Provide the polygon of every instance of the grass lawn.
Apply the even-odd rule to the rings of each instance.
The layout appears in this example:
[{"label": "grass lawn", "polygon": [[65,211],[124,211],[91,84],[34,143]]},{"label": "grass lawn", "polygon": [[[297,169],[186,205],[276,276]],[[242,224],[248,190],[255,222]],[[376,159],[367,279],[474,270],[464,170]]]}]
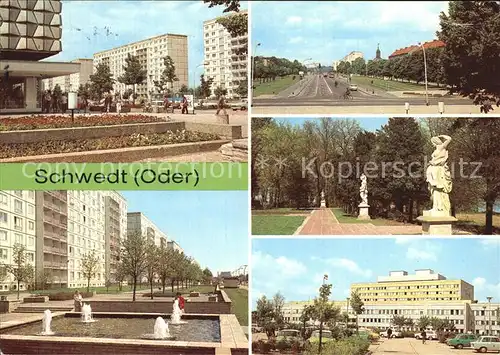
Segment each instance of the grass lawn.
[{"label": "grass lawn", "polygon": [[[232,311],[236,316],[241,326],[248,326],[248,290],[240,288],[226,288],[228,289],[223,289],[231,300],[232,302]],[[203,293],[210,293],[214,291],[214,286],[196,286],[187,289],[191,291]]]},{"label": "grass lawn", "polygon": [[402,224],[394,221],[383,219],[358,220],[357,217],[346,215],[341,208],[332,208],[332,210],[339,223],[351,224],[370,223],[377,226],[389,226],[394,225],[392,226],[402,225]]},{"label": "grass lawn", "polygon": [[304,216],[296,216],[274,215],[266,215],[258,214],[252,216],[252,235],[293,235],[296,230],[303,222],[306,217]]},{"label": "grass lawn", "polygon": [[[480,234],[484,233],[485,222],[486,217],[484,212],[480,212],[476,213],[470,212],[472,213],[457,213],[456,217],[459,221],[455,225],[458,229],[462,229],[471,233],[476,234]],[[500,214],[496,212],[493,216],[493,234],[500,234]]]},{"label": "grass lawn", "polygon": [[255,215],[277,215],[296,214],[307,214],[311,212],[308,210],[301,210],[294,208],[274,208],[272,209],[252,210],[252,214]]},{"label": "grass lawn", "polygon": [[[420,85],[412,83],[385,80],[378,78],[374,78],[362,76],[352,76],[352,83],[355,84],[366,87],[369,87],[385,91],[412,91],[419,90],[417,91],[425,90],[425,85]],[[436,87],[429,85],[429,89],[430,88]],[[373,81],[373,84],[370,82]]]},{"label": "grass lawn", "polygon": [[278,77],[276,80],[263,83],[259,83],[258,81],[254,82],[255,89],[253,93],[255,97],[262,95],[270,95],[277,94],[300,80],[300,76],[295,74],[295,79],[293,79],[293,76],[287,76],[282,78]]}]

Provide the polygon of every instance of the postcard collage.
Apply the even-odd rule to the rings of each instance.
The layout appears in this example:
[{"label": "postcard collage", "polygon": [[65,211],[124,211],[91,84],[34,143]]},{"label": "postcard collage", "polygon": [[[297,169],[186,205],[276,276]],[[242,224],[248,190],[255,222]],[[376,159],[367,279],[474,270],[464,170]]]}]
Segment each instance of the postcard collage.
[{"label": "postcard collage", "polygon": [[267,354],[342,355],[438,355],[500,352],[500,1],[284,1],[195,0],[0,0],[0,355],[29,354],[82,354],[261,355]]}]

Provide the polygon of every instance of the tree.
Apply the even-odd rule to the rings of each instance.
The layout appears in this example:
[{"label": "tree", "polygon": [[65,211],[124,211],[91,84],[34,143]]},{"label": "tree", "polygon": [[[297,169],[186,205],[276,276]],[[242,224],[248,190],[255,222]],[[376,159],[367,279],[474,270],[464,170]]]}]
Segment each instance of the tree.
[{"label": "tree", "polygon": [[[233,38],[239,37],[243,37],[247,36],[248,32],[248,13],[236,13],[231,15],[218,18],[216,22],[223,26],[229,33]],[[245,44],[241,47],[232,51],[239,55],[246,55],[248,52],[248,46],[246,40],[240,38],[240,44]]]},{"label": "tree", "polygon": [[209,97],[211,94],[211,87],[213,82],[213,78],[208,78],[206,81],[204,75],[201,75],[200,78],[200,89],[201,93],[200,97],[204,99],[205,98]]},{"label": "tree", "polygon": [[148,240],[146,247],[146,276],[148,281],[150,285],[150,289],[151,293],[150,298],[153,299],[153,287],[154,281],[158,271],[160,264],[160,253],[159,249],[152,240]]},{"label": "tree", "polygon": [[424,329],[428,327],[431,323],[431,321],[429,317],[427,316],[422,316],[418,319],[417,324],[418,328],[420,329]]},{"label": "tree", "polygon": [[0,263],[0,282],[4,281],[6,279],[8,271],[6,265]]},{"label": "tree", "polygon": [[359,331],[358,320],[358,316],[364,312],[364,303],[361,299],[360,295],[357,291],[353,291],[351,292],[350,303],[351,307],[356,315],[356,329],[358,333]]},{"label": "tree", "polygon": [[167,91],[168,92],[170,91],[169,84],[173,87],[173,82],[179,80],[176,74],[176,69],[175,64],[173,60],[169,55],[163,58],[164,69],[160,77],[159,81],[154,80],[154,84],[156,88],[157,87],[160,93]]},{"label": "tree", "polygon": [[82,258],[82,271],[83,277],[87,279],[87,292],[89,292],[90,286],[90,282],[92,278],[95,278],[95,275],[98,269],[99,263],[99,257],[96,253],[95,250],[91,250],[91,251],[85,254]]},{"label": "tree", "polygon": [[391,320],[391,324],[399,329],[405,326],[406,326],[407,322],[406,323],[407,319],[404,316],[394,315],[392,319]]},{"label": "tree", "polygon": [[274,337],[277,329],[275,309],[275,307],[272,300],[267,298],[266,296],[262,296],[261,298],[257,300],[257,304],[256,311],[255,315],[258,326],[262,328],[266,333],[267,337]]},{"label": "tree", "polygon": [[164,294],[166,283],[168,278],[172,277],[173,273],[173,266],[174,250],[170,248],[163,247],[158,250],[158,257],[159,261],[158,268],[158,276],[162,285],[162,291]]},{"label": "tree", "polygon": [[138,281],[146,269],[147,265],[147,251],[148,243],[147,238],[140,233],[131,233],[122,241],[121,260],[124,273],[131,277],[133,285],[133,301],[136,301],[136,290]]},{"label": "tree", "polygon": [[206,284],[210,284],[212,280],[213,276],[213,275],[209,268],[208,267],[204,269],[202,273],[203,273],[203,282]]},{"label": "tree", "polygon": [[[37,280],[37,284],[38,283],[41,290],[45,290],[48,284],[53,282],[53,275],[51,270],[49,269],[42,269],[40,270],[39,270],[36,276]],[[36,289],[37,285],[35,285]]]},{"label": "tree", "polygon": [[214,93],[217,98],[220,98],[222,96],[226,96],[227,94],[227,89],[219,86],[215,89]]},{"label": "tree", "polygon": [[143,83],[147,77],[147,70],[144,69],[141,64],[138,57],[128,54],[127,58],[125,58],[125,65],[123,66],[124,74],[118,78],[118,81],[126,85],[133,85],[133,97],[135,100],[135,93],[136,85]]},{"label": "tree", "polygon": [[17,283],[17,297],[19,300],[20,294],[20,283],[27,283],[32,278],[34,270],[33,266],[27,261],[27,257],[26,246],[16,243],[13,247],[13,253],[12,264],[6,266],[6,271],[12,275]]},{"label": "tree", "polygon": [[248,85],[247,80],[243,80],[245,81],[241,81],[238,86],[235,90],[235,93],[240,97],[247,97],[248,95]]},{"label": "tree", "polygon": [[112,284],[110,277],[107,274],[105,277],[105,285],[107,294],[109,292],[109,288]]},{"label": "tree", "polygon": [[116,266],[116,268],[114,276],[115,280],[118,284],[119,291],[123,290],[122,289],[122,283],[124,282],[127,275],[126,271],[125,270],[124,265],[122,261],[119,261]]},{"label": "tree", "polygon": [[90,75],[90,80],[91,84],[90,89],[93,97],[97,98],[98,100],[102,99],[104,94],[109,92],[113,90],[113,86],[114,80],[111,73],[109,66],[103,63],[100,63],[96,66],[94,74]]},{"label": "tree", "polygon": [[305,341],[307,339],[306,334],[307,322],[312,318],[314,310],[313,305],[305,305],[301,313],[301,315],[299,319],[302,325],[301,335]]},{"label": "tree", "polygon": [[323,284],[319,290],[319,296],[314,299],[313,308],[313,319],[319,322],[319,354],[321,354],[322,346],[323,326],[328,323],[336,319],[340,316],[340,312],[339,308],[334,307],[329,298],[331,294],[332,284]]},{"label": "tree", "polygon": [[82,99],[89,100],[92,96],[91,83],[88,82],[84,84],[80,84],[79,88],[78,89],[78,96]]},{"label": "tree", "polygon": [[500,87],[497,80],[491,78],[500,78],[500,68],[498,56],[500,49],[500,3],[496,1],[449,1],[448,16],[442,11],[440,15],[440,25],[441,29],[437,34],[438,38],[446,44],[442,61],[447,84],[451,86],[451,92],[457,92],[474,100],[474,104],[481,105],[481,112],[487,112],[493,109],[492,104],[500,105]]},{"label": "tree", "polygon": [[184,83],[179,90],[179,93],[181,96],[189,93],[190,91],[190,90]]},{"label": "tree", "polygon": [[238,0],[204,0],[204,3],[208,3],[209,4],[209,8],[212,8],[216,6],[224,6],[225,8],[223,11],[224,13],[229,12],[239,12],[240,6],[240,1]]}]

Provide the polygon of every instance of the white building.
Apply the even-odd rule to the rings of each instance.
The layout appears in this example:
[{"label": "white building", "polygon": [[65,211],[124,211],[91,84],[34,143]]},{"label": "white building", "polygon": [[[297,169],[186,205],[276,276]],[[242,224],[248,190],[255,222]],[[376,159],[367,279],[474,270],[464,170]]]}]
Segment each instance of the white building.
[{"label": "white building", "polygon": [[53,90],[56,85],[59,85],[63,92],[70,92],[72,91],[77,92],[80,85],[84,85],[90,81],[90,77],[93,73],[94,67],[93,63],[93,59],[78,59],[71,62],[72,63],[80,63],[80,68],[79,72],[63,76],[61,76],[45,79],[42,80],[44,90]]},{"label": "white building", "polygon": [[176,241],[170,240],[171,241],[167,241],[167,247],[172,249],[181,253],[185,252],[184,251]]},{"label": "white building", "polygon": [[[227,89],[227,97],[231,98],[237,96],[236,91],[240,84],[247,85],[247,55],[238,54],[240,50],[248,45],[248,36],[232,37],[226,29],[222,25],[218,23],[216,18],[204,22],[203,27],[204,49],[204,68],[205,78],[213,78],[212,91],[212,96],[217,87],[221,87]],[[246,14],[246,10],[240,12]],[[230,16],[233,14],[228,14],[224,16]]]},{"label": "white building", "polygon": [[100,261],[94,278],[91,279],[91,286],[104,286],[105,282],[105,215],[106,211],[105,206],[105,195],[100,191],[85,191],[73,190],[68,192],[68,276],[69,287],[86,287],[87,281],[83,274],[82,267],[82,258],[93,250]]},{"label": "white building", "polygon": [[352,51],[342,59],[342,61],[351,63],[358,58],[364,58],[364,56],[362,52],[358,51]]},{"label": "white building", "polygon": [[156,246],[163,246],[167,245],[167,236],[151,221],[141,212],[129,212],[127,216],[127,234],[129,235],[135,233],[141,233],[141,235],[153,240]]},{"label": "white building", "polygon": [[147,78],[144,83],[137,85],[136,92],[139,96],[144,98],[149,97],[153,94],[158,93],[158,89],[154,86],[154,80],[159,81],[164,69],[163,59],[167,56],[171,57],[174,63],[178,80],[173,82],[173,87],[169,88],[175,93],[179,90],[182,85],[188,86],[188,41],[186,35],[172,34],[164,34],[137,42],[132,43],[108,50],[100,52],[94,54],[94,67],[101,63],[107,64],[115,81],[114,86],[114,90],[122,93],[126,90],[132,88],[116,81],[124,72],[125,60],[129,54],[138,57],[142,66],[147,72]]},{"label": "white building", "polygon": [[[13,248],[15,244],[21,244],[26,247],[27,257],[29,262],[35,265],[35,254],[36,250],[35,235],[35,191],[0,191],[0,264],[7,265],[14,265],[13,254]],[[0,280],[0,290],[8,290],[11,285],[15,289],[17,285],[12,275],[8,274],[4,280]],[[20,290],[26,289],[25,284],[20,284]]]}]

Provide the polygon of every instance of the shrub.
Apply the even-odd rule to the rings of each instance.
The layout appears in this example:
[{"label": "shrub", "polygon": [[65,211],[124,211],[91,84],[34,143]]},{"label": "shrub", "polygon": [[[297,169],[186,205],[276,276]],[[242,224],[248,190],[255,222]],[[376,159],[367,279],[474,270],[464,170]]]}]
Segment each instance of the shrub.
[{"label": "shrub", "polygon": [[[323,354],[336,355],[365,355],[369,348],[370,342],[364,339],[357,337],[351,337],[344,339],[330,342],[323,344],[322,351]],[[304,354],[309,355],[314,355],[318,354],[318,348],[319,344],[308,344]]]},{"label": "shrub", "polygon": [[291,342],[285,339],[282,339],[276,343],[276,350],[282,351],[289,350],[290,350],[292,346]]},{"label": "shrub", "polygon": [[294,353],[298,353],[303,351],[304,350],[304,346],[298,341],[296,340],[292,342],[291,347],[291,351]]},{"label": "shrub", "polygon": [[258,351],[261,353],[266,354],[270,353],[271,350],[273,350],[272,345],[268,342],[270,341],[259,340],[258,343]]}]

